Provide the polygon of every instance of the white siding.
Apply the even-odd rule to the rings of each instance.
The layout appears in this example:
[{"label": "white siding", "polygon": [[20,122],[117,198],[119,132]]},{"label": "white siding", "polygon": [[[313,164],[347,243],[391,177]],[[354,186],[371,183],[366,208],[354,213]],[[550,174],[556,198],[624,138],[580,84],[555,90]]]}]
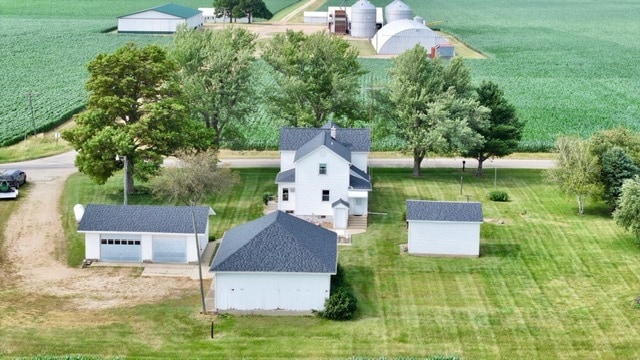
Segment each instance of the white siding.
[{"label": "white siding", "polygon": [[295,151],[281,151],[280,154],[280,172],[285,171],[294,168]]},{"label": "white siding", "polygon": [[85,233],[85,259],[100,259],[100,234],[94,233]]},{"label": "white siding", "polygon": [[[285,211],[291,211],[295,210],[295,201],[297,192],[295,188],[295,183],[287,183],[285,184],[278,184],[278,210]],[[282,194],[284,188],[289,189],[289,197],[288,201],[284,201]]]},{"label": "white siding", "polygon": [[463,256],[479,256],[480,230],[480,223],[442,222],[408,221],[408,252],[412,254],[442,255]]},{"label": "white siding", "polygon": [[175,32],[178,25],[186,23],[190,27],[199,27],[203,22],[203,18],[201,13],[188,19],[185,19],[153,10],[147,11],[118,18],[118,32],[142,32],[165,33],[171,33]]},{"label": "white siding", "polygon": [[367,173],[368,173],[368,157],[369,153],[367,152],[352,152],[351,155],[351,163],[355,166],[359,168],[361,170]]},{"label": "white siding", "polygon": [[[349,182],[349,163],[332,151],[323,146],[301,159],[296,163],[296,215],[307,216],[316,216],[320,215],[332,217],[333,213],[331,206],[332,203],[340,199],[347,199]],[[319,163],[327,163],[327,174],[323,175],[319,174]],[[330,190],[330,196],[329,201],[322,201],[322,190]]]},{"label": "white siding", "polygon": [[352,198],[350,197],[348,201],[350,205],[349,212],[350,215],[367,216],[368,212],[368,198],[364,197],[356,197]]},{"label": "white siding", "polygon": [[[198,259],[197,248],[193,234],[166,234],[160,233],[152,234],[148,233],[142,234],[137,233],[136,236],[140,236],[141,246],[141,257],[142,261],[153,261],[153,237],[170,237],[178,239],[186,239],[187,249],[187,261],[194,264]],[[92,233],[85,233],[85,258],[90,259],[96,259],[100,260],[100,237],[104,234],[91,232]],[[202,253],[208,242],[208,222],[207,225],[205,234],[199,234],[198,239],[199,237],[200,252]],[[115,236],[118,233],[107,233]],[[124,232],[123,236],[131,235]]]},{"label": "white siding", "polygon": [[280,310],[301,311],[320,310],[324,308],[325,299],[329,297],[330,281],[330,274],[267,273],[216,273],[214,281],[215,287],[216,310]]},{"label": "white siding", "polygon": [[193,28],[200,27],[204,22],[204,18],[202,14],[200,12],[200,14],[193,16],[187,19],[187,21],[186,21],[189,28]]}]

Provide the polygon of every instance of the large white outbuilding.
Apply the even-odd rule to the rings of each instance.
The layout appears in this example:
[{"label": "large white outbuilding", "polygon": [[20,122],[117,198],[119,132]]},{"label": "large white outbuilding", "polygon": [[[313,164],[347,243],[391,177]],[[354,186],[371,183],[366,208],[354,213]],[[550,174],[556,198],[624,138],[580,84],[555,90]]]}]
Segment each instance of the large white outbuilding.
[{"label": "large white outbuilding", "polygon": [[[116,262],[198,263],[198,252],[202,253],[208,242],[209,222],[209,216],[215,214],[210,207],[200,206],[192,208],[188,206],[115,205],[89,204],[84,211],[78,225],[78,233],[85,233],[85,258],[97,261]],[[193,228],[192,211],[194,211],[196,226],[195,233]],[[196,232],[198,238],[197,245],[195,240]]]},{"label": "large white outbuilding", "polygon": [[168,4],[140,11],[118,17],[118,33],[156,33],[160,34],[169,33],[174,33],[178,26],[185,24],[189,28],[201,27],[204,22],[203,12],[202,11],[176,4]]},{"label": "large white outbuilding", "polygon": [[225,233],[210,269],[214,274],[215,311],[237,310],[246,311],[300,311],[323,310],[325,301],[330,296],[330,279],[337,269],[337,234],[331,231],[280,211],[276,211],[253,221],[244,224],[230,230]]},{"label": "large white outbuilding", "polygon": [[438,45],[445,44],[449,44],[448,40],[429,28],[422,22],[409,19],[401,19],[389,23],[384,26],[371,38],[371,42],[377,54],[384,55],[398,55],[418,45],[420,45],[429,51]]},{"label": "large white outbuilding", "polygon": [[408,225],[408,253],[415,254],[442,256],[479,257],[480,233],[480,226],[483,221],[481,202],[454,202],[440,201],[406,200],[406,218]]}]

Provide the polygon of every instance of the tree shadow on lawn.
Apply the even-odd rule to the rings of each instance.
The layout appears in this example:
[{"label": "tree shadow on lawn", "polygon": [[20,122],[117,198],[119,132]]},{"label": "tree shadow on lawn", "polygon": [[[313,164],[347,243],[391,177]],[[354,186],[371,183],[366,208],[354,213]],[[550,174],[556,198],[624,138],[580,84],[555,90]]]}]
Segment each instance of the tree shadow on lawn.
[{"label": "tree shadow on lawn", "polygon": [[506,258],[517,257],[519,253],[521,248],[519,244],[502,244],[480,243],[480,257],[491,257],[489,256]]},{"label": "tree shadow on lawn", "polygon": [[374,283],[375,285],[374,274],[371,267],[359,265],[344,265],[346,283],[347,283],[357,298],[357,310],[354,320],[375,317],[378,313],[377,304],[374,300],[379,296],[375,292]]}]

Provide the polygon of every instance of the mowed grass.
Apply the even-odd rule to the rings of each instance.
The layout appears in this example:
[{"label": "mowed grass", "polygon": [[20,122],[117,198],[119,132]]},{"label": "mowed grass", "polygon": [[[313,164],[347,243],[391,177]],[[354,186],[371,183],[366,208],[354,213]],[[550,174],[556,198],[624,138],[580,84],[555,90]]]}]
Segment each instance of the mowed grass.
[{"label": "mowed grass", "polygon": [[[370,202],[370,225],[367,233],[353,237],[353,246],[340,247],[339,259],[360,302],[356,320],[345,322],[331,322],[314,317],[224,316],[211,317],[198,315],[199,301],[194,291],[180,300],[123,309],[84,311],[65,308],[65,298],[34,298],[28,302],[19,290],[0,290],[0,339],[0,355],[63,354],[73,353],[165,358],[346,358],[350,356],[424,356],[436,354],[458,355],[466,359],[593,359],[640,358],[640,310],[634,304],[639,293],[640,250],[633,236],[616,227],[601,204],[588,204],[585,216],[578,216],[575,201],[558,195],[553,187],[543,182],[540,170],[498,170],[496,188],[507,191],[512,199],[507,204],[487,201],[484,195],[494,188],[494,176],[478,179],[470,172],[462,173],[457,169],[425,169],[423,178],[411,178],[409,169],[372,169],[374,188]],[[482,201],[485,220],[481,232],[481,257],[474,259],[435,258],[401,255],[399,245],[407,242],[406,227],[402,220],[405,199],[464,200]],[[243,181],[227,193],[207,201],[219,214],[211,218],[211,236],[219,237],[231,227],[260,216],[263,191],[273,191],[276,169],[238,169]],[[68,184],[62,202],[68,231],[75,231],[69,224],[73,203],[100,202],[121,203],[121,177],[101,186],[90,185],[82,175],[74,175]],[[130,203],[155,203],[147,196],[133,196]],[[211,321],[215,321],[215,339],[210,339]],[[460,176],[464,179],[460,196]]]}]

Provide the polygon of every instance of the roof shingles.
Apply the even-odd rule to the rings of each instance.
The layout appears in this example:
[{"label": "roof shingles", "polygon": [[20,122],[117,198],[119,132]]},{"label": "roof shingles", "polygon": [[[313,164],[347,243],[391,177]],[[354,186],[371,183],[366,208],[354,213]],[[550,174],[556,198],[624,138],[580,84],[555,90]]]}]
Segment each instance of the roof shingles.
[{"label": "roof shingles", "polygon": [[[165,233],[188,234],[193,233],[193,226],[190,206],[164,206],[142,205],[120,205],[88,204],[85,210],[78,227],[78,232],[118,232],[141,233]],[[197,232],[201,234],[205,232],[211,208],[207,206],[198,206],[193,208],[195,213]]]},{"label": "roof shingles", "polygon": [[483,222],[482,205],[480,202],[457,202],[437,201],[415,200],[407,200],[406,203],[407,216],[406,217],[407,221],[415,220],[422,221],[438,221],[461,222]]},{"label": "roof shingles", "polygon": [[241,225],[226,232],[219,247],[210,270],[214,272],[292,272],[315,273],[335,273],[337,264],[337,235],[333,232],[280,211],[276,211],[253,221]]}]

